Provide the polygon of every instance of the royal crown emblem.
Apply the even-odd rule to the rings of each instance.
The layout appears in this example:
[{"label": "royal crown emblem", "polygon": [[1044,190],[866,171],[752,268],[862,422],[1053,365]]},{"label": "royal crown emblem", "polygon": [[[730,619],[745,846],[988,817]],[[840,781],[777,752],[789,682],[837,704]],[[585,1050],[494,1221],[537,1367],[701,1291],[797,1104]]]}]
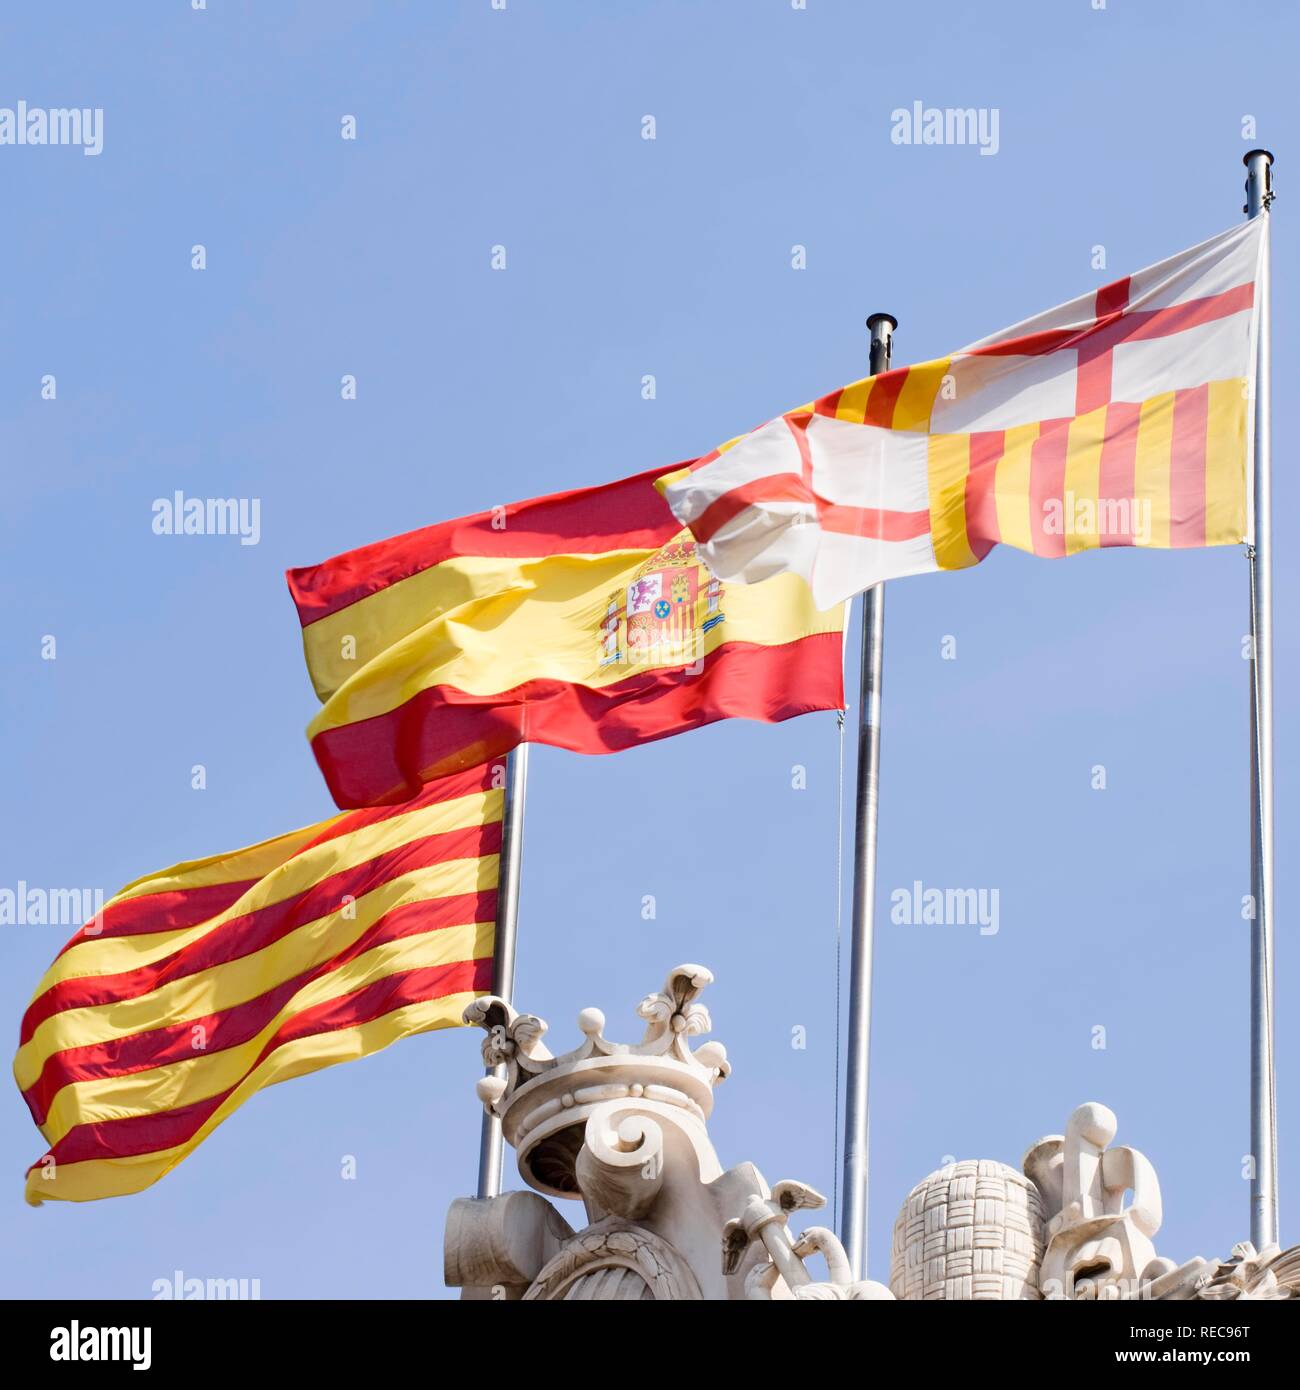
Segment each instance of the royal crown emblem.
[{"label": "royal crown emblem", "polygon": [[688,664],[704,657],[704,636],[726,619],[721,607],[723,584],[706,568],[688,531],[684,530],[639,566],[629,583],[609,595],[601,628],[601,667],[622,663],[661,666]]},{"label": "royal crown emblem", "polygon": [[501,1118],[504,1136],[517,1152],[520,1173],[532,1188],[554,1196],[573,1197],[581,1190],[573,1167],[589,1116],[601,1104],[630,1098],[703,1128],[713,1105],[713,1088],[731,1072],[724,1045],[711,1040],[692,1050],[686,1039],[710,1031],[710,1013],[697,997],[714,978],[705,967],[687,963],[670,972],[663,989],[642,999],[636,1011],[648,1026],[640,1044],[615,1043],[604,1036],[605,1016],[598,1008],[583,1009],[576,1019],[585,1039],[575,1050],[554,1057],[542,1042],[548,1026],[535,1015],[518,1013],[502,999],[491,995],[473,1001],[464,1012],[464,1022],[484,1028],[483,1059],[497,1073],[480,1079],[477,1091],[489,1112]]}]

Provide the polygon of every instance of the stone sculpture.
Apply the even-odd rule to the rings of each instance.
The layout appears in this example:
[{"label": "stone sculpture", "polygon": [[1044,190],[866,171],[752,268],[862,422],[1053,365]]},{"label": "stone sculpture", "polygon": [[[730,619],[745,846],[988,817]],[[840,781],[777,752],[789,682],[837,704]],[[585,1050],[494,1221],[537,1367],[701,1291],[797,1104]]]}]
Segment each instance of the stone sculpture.
[{"label": "stone sculpture", "polygon": [[[706,1131],[715,1088],[731,1071],[724,1046],[712,1040],[691,1049],[688,1039],[710,1032],[711,1020],[698,995],[713,979],[705,968],[689,963],[672,970],[662,990],[645,997],[636,1011],[648,1026],[639,1045],[610,1042],[600,1010],[584,1009],[577,1020],[585,1041],[571,1052],[554,1057],[542,1042],[548,1025],[492,996],[474,1001],[465,1020],[485,1028],[484,1061],[499,1072],[479,1081],[478,1093],[516,1152],[519,1172],[533,1192],[456,1201],[448,1215],[444,1278],[467,1298],[550,1300],[892,1298],[885,1286],[851,1279],[847,1257],[831,1230],[815,1226],[792,1238],[786,1224],[791,1212],[825,1205],[812,1188],[787,1180],[770,1189],[757,1168],[747,1162],[723,1171]],[[581,1197],[590,1224],[575,1233],[544,1197]],[[817,1281],[804,1263],[817,1254],[827,1265],[826,1278]]]},{"label": "stone sculpture", "polygon": [[[494,997],[479,998],[465,1010],[465,1021],[484,1028],[483,1058],[492,1072],[478,1082],[478,1095],[514,1150],[527,1191],[455,1201],[447,1217],[444,1280],[467,1298],[519,1300],[929,1300],[1300,1299],[1300,1248],[1237,1246],[1225,1262],[1194,1258],[1181,1264],[1157,1254],[1153,1243],[1163,1218],[1159,1183],[1150,1161],[1133,1148],[1112,1145],[1119,1126],[1111,1110],[1091,1101],[1072,1112],[1064,1132],[1033,1144],[1019,1171],[993,1159],[952,1163],[930,1175],[909,1193],[894,1227],[890,1286],[853,1279],[847,1254],[832,1231],[821,1225],[790,1233],[790,1215],[824,1206],[822,1195],[793,1180],[769,1185],[751,1162],[723,1170],[707,1133],[715,1089],[731,1072],[725,1048],[715,1040],[689,1045],[712,1028],[700,995],[713,978],[704,967],[686,963],[637,1006],[647,1028],[638,1045],[610,1041],[599,1009],[579,1013],[580,1046],[556,1057],[546,1048],[547,1023]],[[585,1206],[587,1225],[575,1231],[547,1198],[578,1198]],[[816,1256],[825,1273],[808,1268]]]},{"label": "stone sculpture", "polygon": [[899,1299],[1039,1299],[1056,1300],[1282,1298],[1300,1297],[1300,1246],[1283,1253],[1276,1245],[1258,1254],[1250,1244],[1236,1246],[1229,1260],[1218,1262],[1196,1257],[1180,1265],[1156,1254],[1153,1241],[1162,1221],[1160,1186],[1152,1165],[1141,1153],[1126,1146],[1110,1146],[1119,1128],[1113,1112],[1093,1101],[1075,1108],[1063,1134],[1041,1138],[1023,1157],[1023,1174],[991,1159],[952,1164],[930,1175],[910,1193],[895,1223],[890,1284]]}]

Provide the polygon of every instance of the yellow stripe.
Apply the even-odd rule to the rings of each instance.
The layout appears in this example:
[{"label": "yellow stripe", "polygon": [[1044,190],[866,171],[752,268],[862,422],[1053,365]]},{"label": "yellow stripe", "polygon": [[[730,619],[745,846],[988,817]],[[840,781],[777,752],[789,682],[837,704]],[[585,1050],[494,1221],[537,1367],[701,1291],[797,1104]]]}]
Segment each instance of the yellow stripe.
[{"label": "yellow stripe", "polygon": [[869,377],[850,384],[842,390],[836,411],[836,418],[858,424],[864,423],[866,407],[874,379]]},{"label": "yellow stripe", "polygon": [[925,432],[929,430],[933,407],[944,378],[951,366],[950,357],[926,362],[910,367],[904,380],[895,405],[891,427],[900,430]]},{"label": "yellow stripe", "polygon": [[463,556],[434,565],[309,624],[303,631],[304,652],[315,690],[323,703],[373,658],[418,629],[441,618],[475,611],[475,606],[496,599],[496,611],[518,603],[537,588],[538,567],[551,563],[598,566],[589,572],[593,583],[601,583],[600,573],[609,574],[611,584],[617,574],[647,558],[651,552],[636,549],[599,557],[582,555],[536,558]]},{"label": "yellow stripe", "polygon": [[[531,679],[546,678],[600,688],[657,666],[681,666],[681,656],[641,665],[617,663],[602,667],[601,629],[611,598],[624,600],[627,586],[654,552],[635,550],[594,556],[576,555],[492,561],[490,572],[478,556],[448,560],[305,628],[304,646],[319,689],[328,689],[341,672],[338,655],[343,635],[354,637],[359,655],[310,727],[309,734],[387,712],[428,686],[446,684],[475,695],[497,694]],[[783,575],[756,585],[729,585],[725,604],[726,620],[705,636],[702,652],[691,650],[689,661],[731,640],[778,646],[816,632],[841,630],[842,609],[818,615],[806,585],[798,576]],[[462,600],[447,607],[454,591]]]},{"label": "yellow stripe", "polygon": [[65,1010],[42,1021],[31,1039],[19,1049],[14,1065],[15,1076],[22,1091],[35,1083],[48,1057],[61,1050],[93,1044],[205,1017],[255,998],[302,971],[331,959],[356,941],[383,913],[406,903],[490,890],[497,885],[497,855],[450,861],[395,878],[254,953],[171,982],[138,997]]},{"label": "yellow stripe", "polygon": [[723,605],[726,620],[682,649],[656,648],[648,661],[621,661],[602,666],[601,628],[611,599],[622,602],[645,557],[642,553],[621,552],[603,557],[562,556],[523,562],[517,582],[505,592],[477,599],[436,620],[418,625],[418,614],[407,615],[413,630],[373,659],[334,694],[309,726],[308,736],[394,710],[425,688],[443,684],[473,695],[493,695],[535,679],[550,679],[598,689],[656,669],[680,669],[731,641],[777,647],[813,634],[842,630],[843,606],[819,614],[804,580],[788,573],[752,585],[727,585]]},{"label": "yellow stripe", "polygon": [[1209,382],[1206,465],[1206,546],[1238,543],[1245,538],[1246,526],[1247,382],[1243,379]]},{"label": "yellow stripe", "polygon": [[323,821],[245,848],[182,863],[131,881],[105,904],[105,912],[115,904],[151,894],[186,890],[263,877],[340,818],[337,814]]},{"label": "yellow stripe", "polygon": [[1064,504],[1065,548],[1067,556],[1101,545],[1097,522],[1097,508],[1100,486],[1100,462],[1107,408],[1103,406],[1074,418],[1069,425],[1064,484]]},{"label": "yellow stripe", "polygon": [[1141,402],[1135,454],[1135,500],[1140,511],[1149,514],[1149,535],[1144,544],[1153,548],[1169,548],[1171,503],[1170,480],[1174,392],[1166,392]]},{"label": "yellow stripe", "polygon": [[412,1034],[461,1025],[463,1009],[481,992],[469,991],[407,1006],[361,1025],[295,1040],[272,1053],[187,1142],[168,1150],[123,1159],[82,1161],[44,1170],[38,1167],[27,1177],[26,1200],[35,1206],[45,1200],[85,1201],[144,1190],[176,1166],[250,1095],[261,1088],[340,1062],[378,1052],[394,1042]]},{"label": "yellow stripe", "polygon": [[290,1018],[392,975],[415,969],[425,969],[492,956],[493,930],[492,923],[469,924],[435,930],[382,944],[302,987],[255,1036],[235,1047],[120,1076],[77,1082],[61,1088],[50,1107],[42,1132],[52,1147],[75,1126],[157,1113],[199,1102],[235,1086],[256,1060],[263,1047]]},{"label": "yellow stripe", "polygon": [[968,543],[965,512],[966,484],[969,468],[969,436],[962,434],[930,435],[928,446],[928,482],[932,539],[937,562],[941,569],[957,569],[976,564],[976,558]]},{"label": "yellow stripe", "polygon": [[228,921],[297,896],[333,874],[359,866],[379,855],[429,835],[499,821],[502,815],[504,791],[489,789],[386,818],[320,844],[281,864],[222,912],[194,926],[167,932],[105,938],[88,938],[69,948],[52,963],[37,988],[34,999],[60,981],[126,972],[159,961],[207,935]]},{"label": "yellow stripe", "polygon": [[655,489],[663,496],[669,486],[690,476],[692,469],[688,467],[683,467],[667,473],[657,478],[654,483]]},{"label": "yellow stripe", "polygon": [[1005,543],[1030,553],[1034,552],[1030,484],[1032,447],[1040,432],[1039,422],[1006,430],[1004,453],[995,466],[994,489],[1000,540]]}]

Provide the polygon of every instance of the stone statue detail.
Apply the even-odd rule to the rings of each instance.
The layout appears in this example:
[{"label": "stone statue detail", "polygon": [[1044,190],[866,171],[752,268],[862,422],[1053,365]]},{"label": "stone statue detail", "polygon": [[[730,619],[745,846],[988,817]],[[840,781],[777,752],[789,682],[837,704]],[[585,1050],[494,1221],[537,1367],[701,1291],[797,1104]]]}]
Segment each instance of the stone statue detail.
[{"label": "stone statue detail", "polygon": [[1227,1262],[1196,1257],[1180,1265],[1157,1255],[1152,1241],[1162,1222],[1161,1192],[1153,1166],[1138,1150],[1111,1145],[1119,1126],[1109,1108],[1091,1101],[1072,1112],[1064,1134],[1042,1138],[1024,1155],[1023,1174],[992,1160],[949,1164],[912,1189],[895,1224],[890,1285],[898,1299],[1033,1299],[1066,1300],[1300,1298],[1300,1246],[1283,1252],[1276,1245],[1258,1254],[1250,1244],[1238,1245]]},{"label": "stone statue detail", "polygon": [[[1141,1287],[1176,1269],[1175,1262],[1157,1257],[1152,1241],[1162,1222],[1161,1190],[1152,1165],[1140,1152],[1126,1146],[1108,1147],[1119,1129],[1115,1115],[1105,1106],[1092,1102],[1079,1106],[1070,1116],[1064,1136],[1049,1136],[1037,1142],[1025,1156],[1022,1167],[1042,1194],[1048,1219],[1046,1248],[1038,1280],[1047,1299],[1086,1299],[1123,1297],[1126,1291],[1136,1296]],[[1125,1192],[1132,1192],[1131,1204],[1124,1206]]]},{"label": "stone statue detail", "polygon": [[[459,1198],[447,1214],[444,1281],[468,1298],[518,1300],[949,1300],[1300,1299],[1300,1248],[1237,1246],[1224,1262],[1195,1257],[1181,1264],[1158,1255],[1153,1242],[1163,1218],[1159,1183],[1151,1163],[1137,1150],[1113,1143],[1119,1127],[1112,1111],[1093,1101],[1074,1109],[1062,1135],[1047,1136],[1029,1148],[1020,1171],[991,1159],[947,1164],[911,1190],[895,1223],[889,1286],[853,1279],[847,1254],[830,1228],[814,1225],[792,1235],[790,1217],[826,1204],[810,1186],[787,1180],[770,1187],[750,1162],[723,1170],[707,1133],[716,1088],[731,1072],[725,1048],[717,1041],[689,1042],[711,1032],[710,1015],[698,998],[713,977],[703,966],[685,963],[636,1008],[646,1030],[638,1045],[610,1041],[601,1011],[587,1008],[578,1015],[582,1044],[557,1057],[546,1046],[547,1024],[493,996],[476,999],[464,1012],[465,1021],[484,1029],[483,1059],[492,1072],[478,1081],[478,1095],[516,1153],[519,1173],[529,1189],[485,1199]],[[575,1232],[549,1198],[581,1200],[587,1223]],[[815,1255],[826,1268],[808,1268]]]},{"label": "stone statue detail", "polygon": [[[715,1087],[731,1073],[724,1046],[712,1040],[691,1049],[688,1040],[711,1031],[710,1015],[698,996],[713,978],[704,967],[688,963],[671,971],[662,990],[644,997],[636,1011],[648,1026],[639,1045],[616,1043],[604,1037],[605,1017],[598,1009],[583,1009],[577,1020],[585,1041],[573,1051],[554,1057],[543,1043],[547,1025],[492,996],[477,999],[465,1010],[465,1021],[484,1028],[483,1061],[497,1071],[478,1082],[478,1094],[516,1152],[519,1173],[532,1192],[511,1192],[495,1198],[457,1200],[447,1216],[444,1280],[468,1298],[558,1300],[892,1298],[884,1286],[851,1279],[847,1257],[831,1230],[815,1226],[792,1238],[786,1226],[791,1212],[825,1205],[822,1196],[803,1184],[782,1181],[771,1188],[749,1162],[724,1171],[706,1133]],[[547,1198],[580,1198],[589,1224],[575,1233]],[[817,1282],[804,1263],[816,1253],[826,1261],[826,1279]]]}]

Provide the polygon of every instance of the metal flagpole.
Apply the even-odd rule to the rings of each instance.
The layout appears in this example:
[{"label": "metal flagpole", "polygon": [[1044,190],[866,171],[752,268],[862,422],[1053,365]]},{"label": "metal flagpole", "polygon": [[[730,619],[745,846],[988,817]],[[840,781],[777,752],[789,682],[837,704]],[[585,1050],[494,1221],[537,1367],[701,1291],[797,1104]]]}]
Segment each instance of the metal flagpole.
[{"label": "metal flagpole", "polygon": [[[508,1002],[512,1002],[514,989],[518,911],[528,754],[528,745],[521,742],[506,758],[499,873],[492,993]],[[485,1112],[481,1133],[477,1197],[482,1198],[498,1196],[501,1192],[503,1167],[503,1138],[500,1119]]]},{"label": "metal flagpole", "polygon": [[1251,1152],[1253,1163],[1250,1196],[1250,1237],[1257,1250],[1278,1240],[1274,1047],[1273,797],[1271,487],[1270,330],[1270,261],[1268,216],[1273,196],[1271,176],[1272,153],[1258,148],[1245,155],[1248,217],[1265,217],[1264,242],[1260,272],[1254,427],[1254,540],[1249,550],[1251,613],[1250,707],[1251,713],[1251,885],[1253,912],[1251,939]]},{"label": "metal flagpole", "polygon": [[[877,837],[884,587],[879,583],[863,592],[860,608],[862,627],[858,729],[850,983],[849,1037],[846,1088],[841,1235],[856,1280],[865,1277],[867,1250],[868,1151],[869,1143],[868,1105],[872,967]],[[889,368],[895,318],[878,312],[866,320],[871,335],[870,372],[873,377]]]}]

